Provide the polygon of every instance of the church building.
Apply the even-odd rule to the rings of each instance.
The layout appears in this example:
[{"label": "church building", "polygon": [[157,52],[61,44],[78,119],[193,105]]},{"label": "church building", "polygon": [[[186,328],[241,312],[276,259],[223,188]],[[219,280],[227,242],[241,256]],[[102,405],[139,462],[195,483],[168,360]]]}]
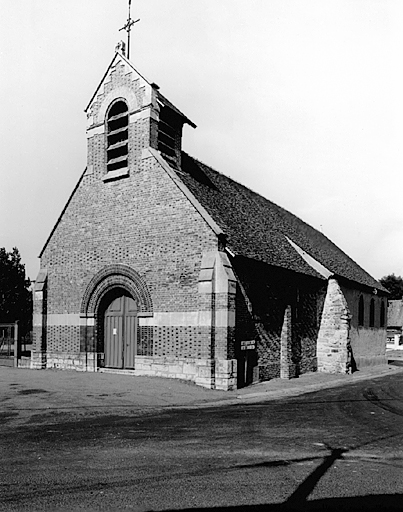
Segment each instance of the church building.
[{"label": "church building", "polygon": [[182,129],[186,123],[195,129],[195,124],[163,95],[158,86],[141,75],[126,56],[123,46],[118,46],[111,62],[86,109],[88,150],[87,165],[44,246],[40,255],[40,269],[34,288],[34,348],[30,367],[159,376],[185,379],[207,388],[229,390],[276,377],[291,378],[307,372],[345,373],[369,365],[385,363],[387,292],[381,285],[325,236],[286,210],[185,153],[182,149]]}]

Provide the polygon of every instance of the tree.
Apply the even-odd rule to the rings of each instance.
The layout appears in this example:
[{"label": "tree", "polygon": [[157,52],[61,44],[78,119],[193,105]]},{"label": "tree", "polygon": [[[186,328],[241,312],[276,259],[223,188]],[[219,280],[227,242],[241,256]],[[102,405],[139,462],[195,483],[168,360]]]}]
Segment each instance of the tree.
[{"label": "tree", "polygon": [[25,274],[25,265],[21,263],[21,258],[18,249],[14,247],[11,252],[7,252],[5,248],[0,248],[0,323],[12,323],[19,320],[19,330],[22,335],[26,334],[31,328],[32,324],[32,296],[29,288],[31,283]]},{"label": "tree", "polygon": [[385,276],[378,281],[390,292],[389,300],[397,299],[403,299],[403,278],[400,276],[396,276],[393,274]]}]

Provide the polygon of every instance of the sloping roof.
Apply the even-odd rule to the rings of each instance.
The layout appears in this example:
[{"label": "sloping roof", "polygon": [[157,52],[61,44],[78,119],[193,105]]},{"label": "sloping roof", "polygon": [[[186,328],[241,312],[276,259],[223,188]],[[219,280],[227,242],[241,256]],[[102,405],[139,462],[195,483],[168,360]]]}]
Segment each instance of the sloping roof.
[{"label": "sloping roof", "polygon": [[293,242],[332,273],[336,275],[357,283],[386,292],[385,288],[349,257],[324,235],[313,228],[291,213],[249,189],[182,152],[182,168],[177,174],[201,204],[226,234],[228,247],[235,254],[262,261],[268,264],[323,279],[323,275],[319,274],[292,246],[288,240]]},{"label": "sloping roof", "polygon": [[388,320],[387,325],[391,327],[399,327],[403,326],[403,300],[391,300],[388,304]]}]

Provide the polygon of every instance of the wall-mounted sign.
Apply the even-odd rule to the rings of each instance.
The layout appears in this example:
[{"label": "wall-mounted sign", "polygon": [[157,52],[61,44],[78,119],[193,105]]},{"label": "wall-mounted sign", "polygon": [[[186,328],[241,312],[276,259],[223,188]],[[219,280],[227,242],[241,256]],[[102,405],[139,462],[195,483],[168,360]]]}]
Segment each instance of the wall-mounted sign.
[{"label": "wall-mounted sign", "polygon": [[256,344],[255,340],[249,340],[247,341],[241,341],[241,350],[253,350],[256,348]]}]

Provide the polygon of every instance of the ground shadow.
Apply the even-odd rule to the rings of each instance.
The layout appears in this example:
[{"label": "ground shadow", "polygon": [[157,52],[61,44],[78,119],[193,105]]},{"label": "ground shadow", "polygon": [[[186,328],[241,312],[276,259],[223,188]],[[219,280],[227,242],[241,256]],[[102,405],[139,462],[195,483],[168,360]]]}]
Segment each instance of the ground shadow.
[{"label": "ground shadow", "polygon": [[[191,511],[195,512],[199,511],[208,512],[238,512],[242,511],[251,512],[261,512],[324,511],[329,512],[360,511],[369,512],[382,510],[394,512],[403,510],[403,495],[399,494],[383,495],[372,495],[337,498],[329,498],[318,500],[308,500],[308,498],[316,486],[319,481],[337,460],[343,459],[344,454],[355,448],[335,448],[327,447],[330,451],[329,455],[324,457],[321,464],[306,478],[288,498],[284,503],[276,504],[250,505],[204,508],[183,509],[182,512]],[[267,467],[289,465],[302,460],[313,460],[319,457],[311,457],[311,458],[283,461],[272,461],[260,463],[254,466]],[[384,436],[384,438],[395,437],[393,436]],[[363,443],[362,446],[369,443]]]},{"label": "ground shadow", "polygon": [[[334,512],[348,512],[352,511],[369,512],[375,512],[384,511],[393,512],[397,511],[401,512],[403,508],[403,495],[399,494],[393,495],[372,495],[351,497],[339,498],[332,498],[320,500],[306,501],[302,503],[291,503],[287,502],[280,504],[246,505],[227,507],[195,508],[189,509],[180,509],[180,512],[266,512],[315,512],[319,511]],[[173,508],[164,512],[176,512]]]}]

